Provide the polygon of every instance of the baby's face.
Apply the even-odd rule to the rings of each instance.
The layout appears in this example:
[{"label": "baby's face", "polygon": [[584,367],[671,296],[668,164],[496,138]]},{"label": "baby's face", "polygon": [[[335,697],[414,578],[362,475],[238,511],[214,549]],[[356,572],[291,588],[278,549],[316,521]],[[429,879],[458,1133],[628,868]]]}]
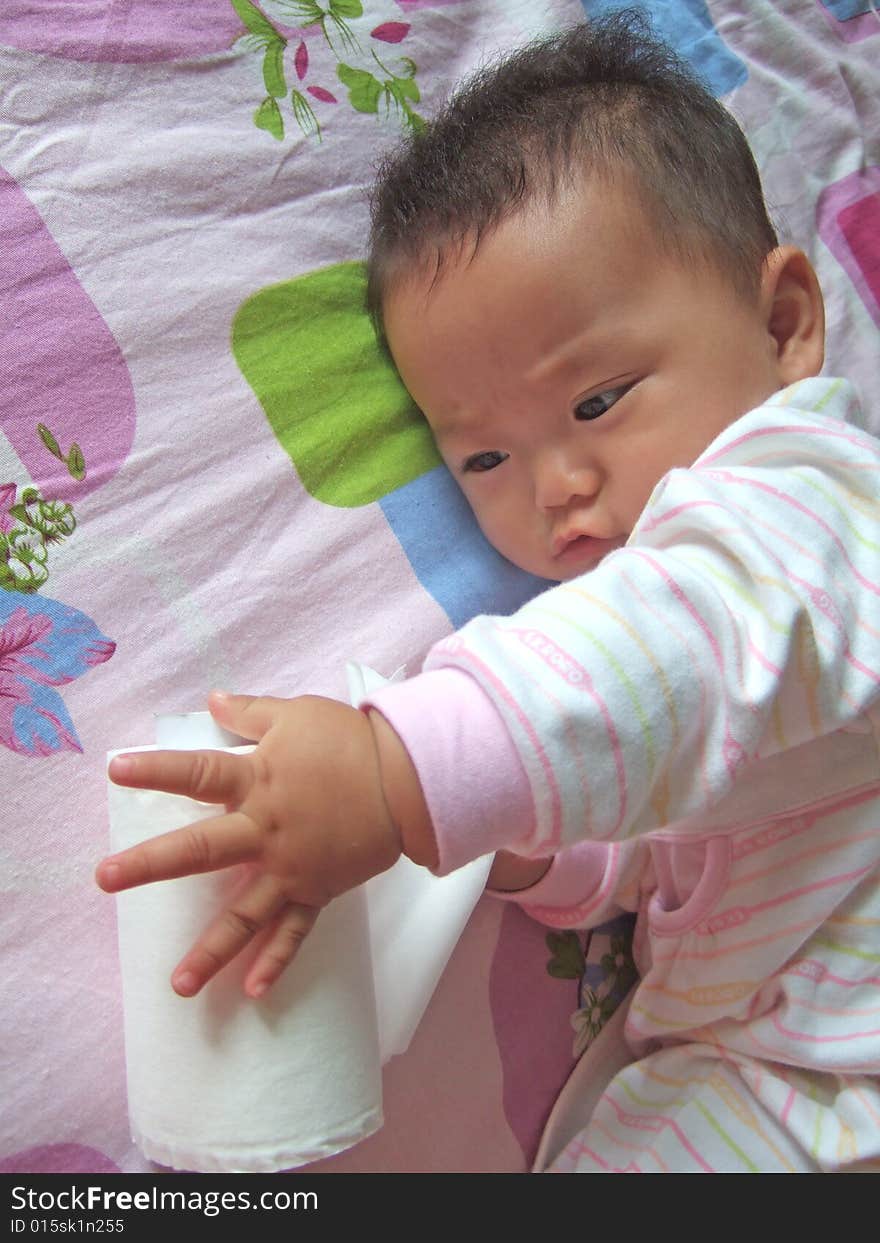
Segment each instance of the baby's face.
[{"label": "baby's face", "polygon": [[688,265],[661,253],[633,193],[597,181],[567,194],[552,211],[534,204],[505,221],[482,241],[472,261],[469,252],[450,262],[432,288],[430,278],[414,277],[391,292],[383,309],[389,342],[402,378],[430,424],[442,456],[462,488],[487,538],[510,561],[542,577],[563,581],[585,572],[626,540],[658,481],[672,468],[690,465],[724,427],[781,387],[767,316],[704,263]]}]

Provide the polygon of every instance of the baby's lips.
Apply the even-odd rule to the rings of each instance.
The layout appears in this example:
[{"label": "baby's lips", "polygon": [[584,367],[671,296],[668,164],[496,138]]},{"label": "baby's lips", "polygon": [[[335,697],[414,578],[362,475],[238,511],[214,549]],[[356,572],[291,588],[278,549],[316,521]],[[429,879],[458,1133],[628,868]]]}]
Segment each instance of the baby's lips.
[{"label": "baby's lips", "polygon": [[614,544],[616,545],[619,541],[613,537],[599,536],[592,532],[584,529],[580,525],[565,527],[553,535],[551,543],[551,555],[555,558],[560,556],[572,545],[584,541],[585,548],[591,545],[600,548]]}]

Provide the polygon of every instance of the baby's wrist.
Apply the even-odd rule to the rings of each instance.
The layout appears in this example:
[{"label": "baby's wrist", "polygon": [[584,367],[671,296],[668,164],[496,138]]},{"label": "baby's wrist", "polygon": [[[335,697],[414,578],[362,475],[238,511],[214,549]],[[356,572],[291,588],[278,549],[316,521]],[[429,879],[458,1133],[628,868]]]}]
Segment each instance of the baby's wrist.
[{"label": "baby's wrist", "polygon": [[400,849],[412,862],[431,869],[436,868],[439,858],[435,835],[419,778],[408,752],[398,735],[381,713],[369,708],[366,715],[372,729],[377,755],[380,780],[390,819],[398,836]]},{"label": "baby's wrist", "polygon": [[552,864],[553,857],[534,859],[519,856],[504,850],[496,852],[485,886],[497,892],[517,892],[530,888],[542,879]]}]

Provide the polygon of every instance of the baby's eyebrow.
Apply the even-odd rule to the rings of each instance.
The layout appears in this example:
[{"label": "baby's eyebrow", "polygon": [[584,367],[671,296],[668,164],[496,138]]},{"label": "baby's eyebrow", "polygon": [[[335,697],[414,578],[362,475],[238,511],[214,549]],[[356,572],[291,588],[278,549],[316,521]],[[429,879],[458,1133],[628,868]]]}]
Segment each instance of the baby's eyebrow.
[{"label": "baby's eyebrow", "polygon": [[429,421],[434,435],[446,436],[453,435],[472,434],[478,431],[482,420],[480,414],[474,408],[456,407],[438,415],[432,413]]},{"label": "baby's eyebrow", "polygon": [[641,356],[641,338],[637,328],[623,315],[598,323],[588,323],[563,341],[552,345],[524,375],[526,383],[533,384],[577,382],[578,388],[584,390],[611,386],[630,373],[637,357]]},{"label": "baby's eyebrow", "polygon": [[597,353],[593,327],[589,326],[578,331],[561,343],[555,343],[529,370],[524,377],[531,383],[541,383],[577,366],[581,367]]}]

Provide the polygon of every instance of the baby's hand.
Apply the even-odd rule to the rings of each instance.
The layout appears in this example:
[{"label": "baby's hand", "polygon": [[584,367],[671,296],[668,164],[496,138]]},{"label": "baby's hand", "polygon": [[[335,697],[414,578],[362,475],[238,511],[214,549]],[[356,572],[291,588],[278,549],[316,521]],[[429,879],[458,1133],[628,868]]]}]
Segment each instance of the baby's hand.
[{"label": "baby's hand", "polygon": [[155,838],[102,861],[95,874],[99,885],[108,892],[245,863],[255,866],[255,876],[199,938],[174,971],[171,984],[179,994],[190,997],[261,932],[266,937],[245,979],[245,990],[252,998],[261,996],[292,959],[323,907],[334,897],[394,865],[401,852],[400,836],[385,800],[373,727],[361,712],[332,700],[309,696],[290,700],[213,694],[208,701],[213,715],[223,727],[259,743],[251,755],[234,756],[217,751],[157,751],[118,756],[111,761],[109,775],[117,785],[159,790],[225,806],[225,813]]}]

